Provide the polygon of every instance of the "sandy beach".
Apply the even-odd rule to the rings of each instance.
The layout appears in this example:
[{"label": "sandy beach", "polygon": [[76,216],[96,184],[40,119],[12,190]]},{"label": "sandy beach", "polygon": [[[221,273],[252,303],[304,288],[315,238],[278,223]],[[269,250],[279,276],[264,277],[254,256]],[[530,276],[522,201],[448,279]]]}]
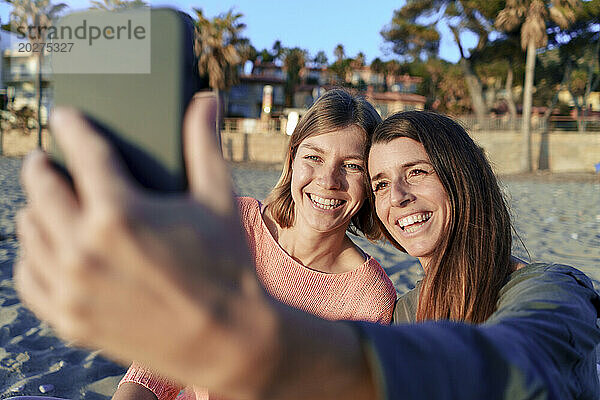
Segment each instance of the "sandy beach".
[{"label": "sandy beach", "polygon": [[[18,182],[21,159],[0,157],[0,399],[18,395],[42,395],[40,387],[46,390],[46,395],[68,398],[97,400],[110,398],[125,369],[103,358],[99,352],[90,352],[73,348],[54,337],[51,330],[35,318],[20,302],[13,289],[12,270],[19,248],[15,235],[14,218],[17,210],[24,205],[25,198]],[[591,175],[583,178],[575,176],[508,176],[500,178],[512,210],[515,230],[527,249],[516,239],[514,254],[527,260],[569,264],[580,269],[593,279],[596,290],[600,291],[600,176]],[[364,250],[380,261],[394,282],[399,293],[410,290],[421,275],[420,266],[414,258],[399,252],[389,245],[375,245],[362,238],[353,238]],[[279,172],[270,168],[252,167],[236,165],[232,171],[237,194],[263,199],[277,180]]]}]

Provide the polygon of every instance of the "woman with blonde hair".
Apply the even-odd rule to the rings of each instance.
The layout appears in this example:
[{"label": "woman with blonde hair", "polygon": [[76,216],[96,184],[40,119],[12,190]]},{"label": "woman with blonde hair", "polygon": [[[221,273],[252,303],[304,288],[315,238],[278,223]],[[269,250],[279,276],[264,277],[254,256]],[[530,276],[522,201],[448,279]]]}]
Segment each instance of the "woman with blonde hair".
[{"label": "woman with blonde hair", "polygon": [[[531,398],[597,400],[600,391],[595,371],[594,347],[600,343],[600,297],[585,274],[566,266],[541,264],[523,265],[506,257],[504,229],[494,228],[495,234],[481,233],[482,226],[501,223],[482,219],[497,202],[481,185],[494,183],[469,179],[477,175],[463,171],[452,177],[452,169],[483,167],[487,176],[489,166],[466,132],[444,117],[396,118],[382,123],[393,131],[404,124],[415,134],[408,138],[406,133],[373,144],[369,157],[372,188],[376,190],[377,213],[389,234],[408,252],[419,258],[432,284],[429,289],[435,314],[419,316],[423,323],[403,323],[392,326],[363,321],[332,321],[286,305],[270,296],[257,275],[241,229],[224,163],[215,150],[210,112],[213,102],[201,101],[192,106],[185,125],[187,171],[190,183],[190,194],[166,198],[140,190],[125,172],[117,154],[77,112],[62,110],[51,119],[75,183],[72,187],[41,153],[33,155],[24,163],[23,182],[28,198],[27,207],[19,213],[18,229],[23,251],[15,270],[15,286],[26,303],[64,338],[97,349],[118,360],[136,360],[186,384],[205,387],[228,398],[251,399],[469,399],[526,400]],[[310,184],[302,191],[294,191],[296,170],[291,185],[295,203],[300,192],[319,209],[333,210],[342,204],[321,192],[315,199]],[[327,146],[309,141],[306,149],[300,145],[294,161],[336,165],[309,151]],[[468,279],[457,278],[438,258],[438,252],[465,265]],[[447,276],[452,298],[462,302],[455,310],[436,291],[436,280]],[[466,245],[473,239],[461,237],[464,225],[476,224],[474,232],[489,240],[476,248]],[[503,283],[498,287],[489,276],[480,279],[476,256],[500,271],[490,273]],[[466,148],[436,155],[431,141],[438,141],[445,146]],[[304,228],[320,232],[320,219],[302,221]],[[482,296],[497,300],[494,307],[477,307]],[[476,187],[482,197],[468,199],[466,185]],[[497,256],[481,257],[484,251],[498,250]],[[335,218],[325,220],[325,226],[337,226]],[[491,291],[469,290],[471,283]],[[411,306],[406,314],[413,319],[416,312]]]},{"label": "woman with blonde hair", "polygon": [[[356,319],[389,323],[396,297],[393,285],[377,261],[365,253],[350,240],[346,233],[372,235],[377,229],[366,196],[364,151],[370,136],[380,121],[379,115],[367,101],[342,90],[331,90],[324,94],[302,117],[291,136],[281,177],[263,205],[256,199],[245,197],[238,199],[239,211],[259,279],[271,295],[284,303],[328,319]],[[146,395],[163,400],[174,399],[183,387],[134,363],[122,380],[113,399],[131,399]],[[208,393],[203,389],[187,390],[179,396],[199,399],[208,398]]]}]

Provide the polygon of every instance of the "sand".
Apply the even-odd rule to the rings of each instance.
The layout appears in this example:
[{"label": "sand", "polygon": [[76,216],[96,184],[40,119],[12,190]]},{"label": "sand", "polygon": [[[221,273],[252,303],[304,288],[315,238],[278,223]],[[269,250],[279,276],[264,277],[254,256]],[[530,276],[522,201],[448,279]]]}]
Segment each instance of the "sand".
[{"label": "sand", "polygon": [[[14,219],[16,211],[24,204],[25,199],[17,180],[21,159],[0,157],[0,399],[15,395],[40,395],[39,385],[49,385],[47,395],[76,399],[109,399],[126,368],[106,360],[97,352],[89,352],[71,347],[54,337],[50,329],[35,318],[20,302],[14,291],[12,279],[12,269],[19,248],[15,236]],[[516,232],[525,244],[533,261],[557,262],[577,266],[593,279],[596,290],[600,290],[600,181],[593,176],[583,177],[529,176],[501,177],[502,184],[511,205]],[[393,280],[399,293],[411,289],[422,274],[420,266],[414,258],[399,252],[390,246],[377,246],[361,238],[353,238],[364,250],[379,260]],[[273,169],[254,166],[250,168],[236,165],[233,172],[237,193],[263,199],[277,180],[279,173]],[[515,247],[515,255],[528,258],[524,248],[520,244]]]}]

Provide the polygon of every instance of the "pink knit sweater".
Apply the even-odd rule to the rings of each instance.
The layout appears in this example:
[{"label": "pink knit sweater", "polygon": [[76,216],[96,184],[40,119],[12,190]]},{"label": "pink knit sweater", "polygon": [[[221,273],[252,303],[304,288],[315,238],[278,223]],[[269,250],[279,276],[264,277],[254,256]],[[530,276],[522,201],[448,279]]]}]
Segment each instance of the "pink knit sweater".
[{"label": "pink knit sweater", "polygon": [[[274,239],[263,221],[259,202],[253,198],[243,197],[238,199],[240,216],[247,234],[248,244],[254,258],[258,277],[269,294],[286,304],[327,319],[338,320],[362,320],[386,323],[390,322],[396,297],[394,286],[377,261],[371,257],[357,268],[349,272],[337,274],[329,274],[309,269],[292,259],[279,245]],[[187,388],[182,392],[183,387],[160,376],[134,362],[120,383],[133,382],[142,385],[152,391],[159,400],[173,400],[176,396],[178,400],[205,400],[209,398],[208,391],[198,388]]]}]

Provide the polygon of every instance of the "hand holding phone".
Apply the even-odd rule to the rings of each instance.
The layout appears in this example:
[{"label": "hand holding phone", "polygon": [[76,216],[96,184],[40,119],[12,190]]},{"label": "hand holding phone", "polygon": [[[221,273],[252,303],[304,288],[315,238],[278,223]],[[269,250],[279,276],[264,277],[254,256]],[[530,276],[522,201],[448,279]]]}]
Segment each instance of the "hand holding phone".
[{"label": "hand holding phone", "polygon": [[[148,189],[169,192],[184,191],[188,186],[183,162],[181,132],[184,112],[194,93],[204,87],[199,78],[193,50],[194,28],[192,19],[176,10],[142,8],[116,12],[112,11],[94,10],[71,14],[61,19],[57,25],[57,32],[74,32],[70,38],[64,33],[59,40],[73,40],[79,28],[79,37],[86,36],[74,43],[73,48],[84,48],[88,53],[54,54],[52,58],[54,95],[54,106],[68,106],[77,108],[116,146],[130,171],[140,184]],[[59,165],[63,165],[59,147],[53,145],[52,155]],[[133,51],[145,58],[148,63],[130,60]],[[97,62],[90,66],[90,57],[97,58]]]}]

